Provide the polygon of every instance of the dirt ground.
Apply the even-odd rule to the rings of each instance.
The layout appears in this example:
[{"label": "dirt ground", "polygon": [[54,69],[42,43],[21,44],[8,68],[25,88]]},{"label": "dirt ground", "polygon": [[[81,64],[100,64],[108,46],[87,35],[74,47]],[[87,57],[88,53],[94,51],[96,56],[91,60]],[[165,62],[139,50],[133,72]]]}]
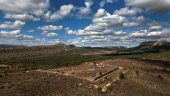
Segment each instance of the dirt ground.
[{"label": "dirt ground", "polygon": [[97,77],[106,73],[119,67],[120,66],[115,66],[113,63],[114,60],[101,60],[99,61],[91,62],[87,62],[81,65],[66,67],[52,69],[46,70],[38,70],[36,71],[42,72],[46,72],[50,74],[51,73],[55,73],[64,75],[69,76],[73,76],[79,78],[86,79],[90,81],[94,81],[96,77]]},{"label": "dirt ground", "polygon": [[[111,60],[104,60],[96,61],[96,67],[92,66],[95,62],[86,62],[85,64],[77,66],[66,67],[51,69],[44,70],[40,69],[36,71],[8,73],[8,75],[2,74],[1,73],[2,77],[0,79],[0,96],[60,96],[116,96],[170,96],[170,62],[166,61],[137,60],[127,59],[115,59]],[[118,67],[121,68],[110,73],[95,81],[94,78],[101,75],[100,72],[103,74]],[[124,73],[124,78],[120,78],[120,72]]]}]

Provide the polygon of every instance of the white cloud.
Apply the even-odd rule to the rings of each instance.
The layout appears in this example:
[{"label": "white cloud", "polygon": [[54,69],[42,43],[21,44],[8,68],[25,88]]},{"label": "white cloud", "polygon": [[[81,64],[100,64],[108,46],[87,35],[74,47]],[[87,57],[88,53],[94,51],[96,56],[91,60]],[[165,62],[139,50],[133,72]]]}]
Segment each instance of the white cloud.
[{"label": "white cloud", "polygon": [[19,21],[17,20],[14,22],[7,21],[0,25],[0,28],[7,29],[20,29],[24,27],[25,26],[25,22]]},{"label": "white cloud", "polygon": [[104,1],[102,1],[99,3],[100,7],[103,7],[105,5],[106,1],[102,0]]},{"label": "white cloud", "polygon": [[85,4],[87,8],[91,8],[89,7],[94,4],[93,3],[91,0],[85,0]]},{"label": "white cloud", "polygon": [[98,9],[96,14],[94,14],[94,17],[102,17],[106,15],[107,13],[108,12],[104,10],[106,9]]},{"label": "white cloud", "polygon": [[64,18],[70,15],[70,14],[74,7],[72,4],[68,4],[70,5],[64,5],[60,7],[60,10],[57,10],[57,11],[53,13],[50,11],[46,12],[44,15],[44,19],[49,22],[53,22]]},{"label": "white cloud", "polygon": [[[20,30],[15,30],[13,31],[8,32],[6,31],[0,31],[0,42],[2,42],[4,44],[20,45],[34,46],[39,45],[47,45],[56,44],[60,42],[60,40],[58,39],[53,39],[49,40],[49,41],[43,38],[44,39],[39,39],[33,36],[27,35],[22,34]],[[53,33],[52,35],[54,35]]]},{"label": "white cloud", "polygon": [[0,38],[2,39],[6,39],[17,38],[15,37],[21,35],[21,31],[19,30],[15,30],[13,31],[8,32],[6,31],[1,31],[0,34]]},{"label": "white cloud", "polygon": [[162,26],[153,26],[149,28],[149,31],[158,31],[163,29]]},{"label": "white cloud", "polygon": [[65,30],[69,30],[69,27],[68,27],[66,28],[65,29]]},{"label": "white cloud", "polygon": [[78,44],[82,42],[79,42],[83,39],[81,38],[77,38],[75,39],[69,39],[67,42],[67,44]]},{"label": "white cloud", "polygon": [[101,8],[102,7],[106,4],[104,3],[113,3],[119,1],[117,0],[102,0],[102,2],[101,0],[99,4]]},{"label": "white cloud", "polygon": [[30,32],[30,33],[35,31],[33,30],[29,30],[26,32]]},{"label": "white cloud", "polygon": [[128,6],[141,7],[146,8],[147,11],[150,11],[163,12],[167,9],[170,9],[170,1],[168,0],[124,0],[127,7]]},{"label": "white cloud", "polygon": [[141,23],[133,22],[127,22],[122,24],[124,25],[122,26],[127,27],[135,27],[139,25]]},{"label": "white cloud", "polygon": [[2,11],[13,14],[24,14],[29,13],[34,14],[38,16],[42,16],[42,12],[43,13],[48,10],[49,6],[50,6],[49,1],[50,0],[11,0],[13,1],[9,0],[0,0],[0,10],[4,10]]},{"label": "white cloud", "polygon": [[169,23],[167,22],[161,22],[153,20],[152,22],[152,20],[148,23],[146,24],[150,27],[155,26],[159,26],[164,25],[169,26]]},{"label": "white cloud", "polygon": [[54,36],[58,36],[58,34],[56,33],[48,33],[48,31],[42,31],[44,32],[40,35],[52,37]]},{"label": "white cloud", "polygon": [[142,30],[138,31],[132,32],[130,34],[130,37],[137,38],[146,38],[146,37],[148,33],[148,31],[146,30]]},{"label": "white cloud", "polygon": [[126,35],[127,33],[128,32],[124,32],[121,30],[117,31],[116,32],[115,30],[114,35]]},{"label": "white cloud", "polygon": [[44,32],[40,34],[46,36],[47,36],[48,32],[49,31],[42,31]]},{"label": "white cloud", "polygon": [[115,14],[122,16],[136,16],[138,12],[139,13],[142,13],[144,11],[140,8],[135,8],[129,9],[129,7],[124,7],[126,8],[122,8],[119,10],[115,10],[114,13]]},{"label": "white cloud", "polygon": [[141,23],[145,21],[145,17],[141,16],[137,17],[133,17],[129,19],[131,20],[127,20],[123,25],[125,27],[136,27],[140,25]]},{"label": "white cloud", "polygon": [[4,18],[16,20],[27,21],[40,21],[40,18],[34,17],[33,15],[23,14],[6,14]]},{"label": "white cloud", "polygon": [[44,31],[49,31],[62,30],[63,27],[62,26],[58,26],[49,25],[40,27],[36,28]]},{"label": "white cloud", "polygon": [[68,30],[66,31],[69,35],[73,34],[77,34],[77,32],[72,30]]},{"label": "white cloud", "polygon": [[51,39],[49,42],[53,44],[57,44],[61,42],[60,41],[59,39]]},{"label": "white cloud", "polygon": [[10,34],[17,35],[21,34],[21,31],[19,30],[13,30],[15,31],[11,31]]},{"label": "white cloud", "polygon": [[70,34],[74,34],[82,36],[86,36],[101,35],[107,35],[112,33],[115,31],[112,29],[117,28],[122,28],[123,26],[124,20],[125,22],[125,17],[119,16],[114,14],[112,15],[108,13],[103,17],[99,18],[94,18],[93,20],[93,24],[92,24],[88,26],[82,30],[81,29],[76,31],[74,31],[70,30],[69,33]]},{"label": "white cloud", "polygon": [[90,0],[86,0],[85,3],[86,7],[80,7],[75,9],[78,10],[79,10],[76,14],[75,16],[79,19],[81,19],[86,16],[90,14],[91,12],[92,14],[92,10],[90,8],[92,4],[93,6],[93,2]]},{"label": "white cloud", "polygon": [[153,31],[155,32],[151,32],[146,36],[158,36],[163,32],[157,31]]},{"label": "white cloud", "polygon": [[56,33],[48,33],[47,36],[58,36],[58,34]]},{"label": "white cloud", "polygon": [[107,35],[112,33],[113,31],[114,30],[110,30],[96,31],[89,31],[81,30],[77,30],[79,31],[75,31],[76,35],[83,36],[88,36],[101,35]]}]

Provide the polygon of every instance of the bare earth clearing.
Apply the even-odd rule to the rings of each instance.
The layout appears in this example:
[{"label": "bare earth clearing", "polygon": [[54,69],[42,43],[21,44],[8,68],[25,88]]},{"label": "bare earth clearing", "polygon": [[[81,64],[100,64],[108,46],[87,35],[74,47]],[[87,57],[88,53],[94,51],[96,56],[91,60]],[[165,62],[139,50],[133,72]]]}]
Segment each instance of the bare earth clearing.
[{"label": "bare earth clearing", "polygon": [[[135,95],[144,96],[169,96],[170,92],[170,62],[166,61],[155,61],[141,60],[119,59],[112,59],[114,60],[109,60],[95,61],[96,65],[94,68],[94,62],[86,62],[85,64],[77,66],[65,67],[53,69],[42,70],[42,69],[34,71],[26,72],[8,73],[8,75],[3,74],[0,80],[0,95],[3,96],[46,96],[84,96],[88,95],[89,96],[119,96],[117,95],[126,96],[137,96]],[[95,78],[112,70],[118,67],[120,68],[108,74],[97,80],[94,80]],[[120,78],[119,75],[120,72],[124,73],[125,79]]]}]

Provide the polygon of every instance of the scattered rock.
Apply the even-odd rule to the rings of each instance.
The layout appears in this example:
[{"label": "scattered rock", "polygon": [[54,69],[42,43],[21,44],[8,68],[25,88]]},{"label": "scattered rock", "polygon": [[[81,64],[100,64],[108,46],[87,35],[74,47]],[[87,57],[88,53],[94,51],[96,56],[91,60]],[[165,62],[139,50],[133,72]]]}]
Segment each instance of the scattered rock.
[{"label": "scattered rock", "polygon": [[26,71],[26,73],[29,73],[29,71]]},{"label": "scattered rock", "polygon": [[107,87],[105,85],[102,90],[102,92],[106,92],[107,91]]},{"label": "scattered rock", "polygon": [[123,69],[125,67],[119,67],[119,69]]},{"label": "scattered rock", "polygon": [[107,87],[111,86],[111,83],[107,83],[109,84],[106,84],[106,88]]},{"label": "scattered rock", "polygon": [[79,82],[78,86],[82,86],[81,82],[80,84]]},{"label": "scattered rock", "polygon": [[93,85],[94,88],[98,89],[98,85]]}]

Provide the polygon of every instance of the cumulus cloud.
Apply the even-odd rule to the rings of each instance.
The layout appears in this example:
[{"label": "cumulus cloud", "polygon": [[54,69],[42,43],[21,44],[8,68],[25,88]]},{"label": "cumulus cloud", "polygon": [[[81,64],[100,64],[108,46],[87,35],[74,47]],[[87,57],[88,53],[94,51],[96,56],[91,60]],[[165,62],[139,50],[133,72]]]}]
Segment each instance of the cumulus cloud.
[{"label": "cumulus cloud", "polygon": [[124,27],[134,27],[138,26],[143,22],[145,21],[145,17],[141,16],[137,17],[133,17],[129,19],[131,20],[128,20],[124,23],[123,24]]},{"label": "cumulus cloud", "polygon": [[53,22],[64,18],[68,16],[68,14],[69,16],[74,7],[72,4],[68,4],[70,5],[64,5],[60,7],[60,10],[57,10],[57,11],[53,13],[50,11],[46,12],[44,15],[44,19],[49,22]]},{"label": "cumulus cloud", "polygon": [[129,7],[124,7],[126,8],[122,8],[119,10],[115,10],[114,13],[115,14],[122,16],[136,16],[138,12],[139,13],[142,13],[143,11],[143,9],[139,8],[135,8],[129,9]]},{"label": "cumulus cloud", "polygon": [[67,40],[67,44],[78,44],[82,42],[79,42],[83,39],[81,38],[74,38],[76,39],[71,39]]},{"label": "cumulus cloud", "polygon": [[13,1],[9,0],[0,0],[0,10],[4,10],[2,11],[13,14],[24,14],[28,13],[35,14],[37,16],[42,16],[45,11],[47,11],[50,5],[49,2],[49,0],[11,0]]},{"label": "cumulus cloud", "polygon": [[101,0],[99,4],[101,8],[102,7],[106,4],[104,3],[113,3],[119,1],[117,0],[102,0],[102,2]]},{"label": "cumulus cloud", "polygon": [[78,11],[75,16],[79,19],[81,19],[86,16],[90,14],[91,12],[92,14],[92,10],[90,8],[92,4],[93,6],[93,2],[90,0],[86,0],[85,3],[86,7],[76,7],[76,11],[77,9]]},{"label": "cumulus cloud", "polygon": [[148,11],[162,12],[160,13],[164,12],[166,9],[170,9],[170,1],[168,0],[124,0],[127,7],[128,6],[141,7],[146,8],[147,12]]},{"label": "cumulus cloud", "polygon": [[63,27],[62,26],[58,26],[49,25],[40,27],[36,28],[44,31],[53,31],[62,30]]},{"label": "cumulus cloud", "polygon": [[94,14],[94,17],[102,17],[106,15],[107,13],[108,12],[104,10],[106,9],[98,9],[96,14]]},{"label": "cumulus cloud", "polygon": [[162,26],[153,26],[149,28],[149,31],[158,31],[163,29]]},{"label": "cumulus cloud", "polygon": [[157,31],[153,31],[155,32],[151,32],[146,36],[158,36],[163,32]]},{"label": "cumulus cloud", "polygon": [[40,21],[40,18],[34,17],[33,15],[23,14],[6,14],[4,18],[15,20],[28,21]]},{"label": "cumulus cloud", "polygon": [[66,28],[65,29],[65,30],[69,30],[69,27],[68,27]]},{"label": "cumulus cloud", "polygon": [[61,42],[60,41],[59,39],[51,39],[49,42],[53,44],[57,44]]},{"label": "cumulus cloud", "polygon": [[58,34],[56,33],[48,33],[47,36],[58,36]]},{"label": "cumulus cloud", "polygon": [[77,32],[72,30],[68,30],[66,31],[69,35],[73,34],[77,34]]},{"label": "cumulus cloud", "polygon": [[0,23],[0,28],[5,29],[20,29],[24,27],[25,26],[25,22],[19,21],[17,20],[14,22],[7,21],[1,24]]},{"label": "cumulus cloud", "polygon": [[80,39],[75,39],[69,40],[70,44],[74,40],[77,42],[73,44],[83,44],[81,45],[88,44],[110,44],[108,45],[117,44],[135,44],[143,42],[149,40],[154,40],[152,41],[161,40],[165,40],[170,41],[170,37],[169,39],[170,33],[170,28],[163,28],[163,29],[158,31],[154,31],[150,32],[149,30],[145,30],[133,31],[125,32],[122,30],[116,31],[112,30],[112,33],[114,34],[106,35],[97,35],[90,33],[88,34],[87,32],[83,33],[84,31],[85,30],[79,30],[79,32],[76,34],[79,35],[77,34],[81,32],[84,34],[80,35],[85,37]]},{"label": "cumulus cloud", "polygon": [[152,20],[146,24],[150,27],[155,26],[159,26],[164,25],[169,26],[169,23],[167,22],[161,22],[153,20]]},{"label": "cumulus cloud", "polygon": [[139,25],[141,23],[133,22],[127,22],[122,24],[124,25],[122,26],[127,27],[135,27]]},{"label": "cumulus cloud", "polygon": [[126,35],[128,33],[121,30],[118,31],[116,31],[112,34],[115,35],[120,35],[118,36]]},{"label": "cumulus cloud", "polygon": [[33,30],[29,30],[26,32],[30,32],[31,33],[35,31]]},{"label": "cumulus cloud", "polygon": [[96,31],[87,31],[83,30],[79,30],[77,31],[73,31],[77,34],[75,35],[84,36],[88,36],[101,35],[107,35],[112,33],[113,31],[114,30],[110,30]]},{"label": "cumulus cloud", "polygon": [[48,33],[48,31],[42,31],[44,32],[40,35],[52,37],[57,36],[59,35],[56,33]]},{"label": "cumulus cloud", "polygon": [[21,31],[19,30],[13,30],[15,31],[11,31],[10,34],[17,35],[21,34]]}]

